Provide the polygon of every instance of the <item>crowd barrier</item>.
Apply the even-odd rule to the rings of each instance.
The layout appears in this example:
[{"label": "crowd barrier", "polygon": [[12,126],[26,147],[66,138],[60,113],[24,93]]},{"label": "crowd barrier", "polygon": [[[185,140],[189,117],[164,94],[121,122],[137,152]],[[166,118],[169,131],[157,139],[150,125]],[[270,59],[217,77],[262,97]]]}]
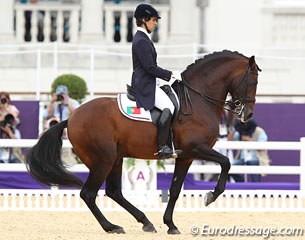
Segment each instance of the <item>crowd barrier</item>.
[{"label": "crowd barrier", "polygon": [[[177,211],[305,211],[305,201],[304,197],[305,183],[305,172],[303,171],[305,166],[305,137],[298,142],[217,142],[215,147],[229,149],[247,149],[290,150],[296,150],[300,151],[300,166],[232,166],[229,173],[250,173],[283,174],[293,174],[300,175],[300,190],[227,190],[221,195],[217,201],[208,207],[204,207],[203,200],[207,190],[183,190],[179,198],[177,205]],[[0,210],[21,210],[74,211],[86,210],[87,208],[79,197],[79,190],[63,190],[55,188],[42,190],[20,189],[0,189]],[[166,202],[161,202],[169,196],[164,196],[165,192],[160,190],[150,191],[144,192],[124,191],[124,196],[137,206],[148,211],[164,211]],[[97,202],[105,211],[122,211],[122,208],[105,196],[104,190],[100,190]],[[30,147],[34,145],[37,140],[24,140],[0,139],[0,147]],[[196,165],[190,167],[189,173],[220,173],[220,166]],[[7,171],[26,171],[25,164],[0,164],[0,172]],[[73,172],[85,172],[89,170],[83,164],[77,164],[68,169]],[[169,173],[173,172],[175,165],[165,165],[165,171]],[[71,147],[69,140],[63,140],[63,147]],[[157,170],[162,173],[164,170]]]}]

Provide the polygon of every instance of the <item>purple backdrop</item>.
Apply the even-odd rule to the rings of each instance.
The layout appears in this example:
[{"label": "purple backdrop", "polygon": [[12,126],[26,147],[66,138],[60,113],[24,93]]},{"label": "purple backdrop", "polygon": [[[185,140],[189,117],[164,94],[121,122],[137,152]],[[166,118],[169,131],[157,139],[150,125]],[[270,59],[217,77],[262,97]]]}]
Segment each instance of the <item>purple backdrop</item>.
[{"label": "purple backdrop", "polygon": [[[264,128],[268,135],[268,141],[299,141],[301,137],[305,136],[305,126],[304,122],[305,118],[305,104],[279,104],[281,103],[273,104],[270,103],[266,104],[256,104],[255,108],[254,117],[258,123],[258,125]],[[271,165],[280,165],[295,166],[300,164],[300,155],[299,151],[280,151],[269,151],[269,154],[272,161]],[[294,182],[299,181],[299,175],[268,175],[262,178],[262,181],[271,181],[290,182]]]},{"label": "purple backdrop", "polygon": [[[305,104],[264,104],[258,103],[255,107],[255,112],[254,117],[260,126],[266,130],[270,141],[299,141],[302,136],[305,136],[305,128],[304,124],[305,114]],[[19,127],[23,139],[36,139],[38,135],[39,113],[39,101],[14,101],[12,102],[20,111],[20,115],[21,123]],[[228,184],[227,188],[252,188],[256,189],[260,188],[271,189],[298,189],[299,176],[291,175],[269,175],[263,177],[261,185],[252,183],[243,184]],[[7,172],[0,172],[0,188],[41,188],[27,173]],[[300,156],[298,151],[268,151],[272,160],[271,165],[283,165],[292,166],[299,165]],[[185,188],[192,189],[210,189],[214,187],[215,183],[205,183],[201,181],[194,181],[190,173],[185,180]],[[168,189],[171,181],[171,174],[160,174],[158,176],[158,189]],[[82,179],[86,179],[86,173],[78,174]]]},{"label": "purple backdrop", "polygon": [[12,101],[12,104],[16,106],[19,110],[20,112],[19,118],[20,117],[21,122],[18,128],[20,130],[22,139],[36,139],[38,135],[39,129],[39,101]]}]

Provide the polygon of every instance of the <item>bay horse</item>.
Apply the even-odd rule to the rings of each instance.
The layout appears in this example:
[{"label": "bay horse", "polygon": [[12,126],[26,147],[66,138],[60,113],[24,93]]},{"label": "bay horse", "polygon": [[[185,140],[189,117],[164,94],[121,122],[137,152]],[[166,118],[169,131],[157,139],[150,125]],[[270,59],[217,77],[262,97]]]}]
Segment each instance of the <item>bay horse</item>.
[{"label": "bay horse", "polygon": [[[121,191],[122,162],[124,157],[132,157],[142,159],[155,159],[157,150],[157,127],[150,122],[137,122],[127,118],[120,113],[116,98],[104,98],[94,99],[82,105],[74,111],[68,120],[63,121],[46,131],[40,138],[36,145],[31,148],[26,157],[27,168],[31,175],[41,183],[49,186],[54,185],[76,187],[81,187],[80,195],[103,229],[110,233],[125,233],[123,228],[108,221],[95,203],[98,190],[106,180],[105,194],[125,209],[139,222],[143,224],[142,230],[149,232],[156,232],[154,225],[149,221],[145,214],[125,199]],[[237,52],[225,50],[207,55],[188,66],[182,74],[183,82],[174,82],[173,87],[180,99],[181,107],[177,118],[172,123],[174,134],[174,145],[183,151],[176,159],[169,200],[162,220],[168,227],[167,234],[176,234],[180,233],[173,221],[174,206],[181,190],[184,180],[193,159],[202,159],[218,163],[221,167],[220,176],[213,191],[207,193],[204,200],[206,206],[215,201],[220,194],[224,192],[230,166],[229,159],[212,149],[217,139],[219,131],[219,123],[225,103],[231,103],[233,110],[244,123],[253,116],[259,68],[256,63],[254,56],[249,58]],[[64,128],[67,128],[69,139],[75,152],[89,170],[88,178],[84,183],[65,168],[61,158],[62,136]],[[232,97],[232,101],[226,101],[228,93]]]}]

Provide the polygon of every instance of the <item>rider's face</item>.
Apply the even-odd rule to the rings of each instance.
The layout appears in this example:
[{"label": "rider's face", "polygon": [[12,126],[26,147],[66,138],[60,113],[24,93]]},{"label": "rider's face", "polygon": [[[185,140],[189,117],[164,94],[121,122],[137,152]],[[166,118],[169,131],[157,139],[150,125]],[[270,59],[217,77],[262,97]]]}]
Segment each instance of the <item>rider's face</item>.
[{"label": "rider's face", "polygon": [[155,17],[151,17],[149,21],[146,22],[147,27],[149,31],[153,32],[155,28],[158,24],[158,19]]}]

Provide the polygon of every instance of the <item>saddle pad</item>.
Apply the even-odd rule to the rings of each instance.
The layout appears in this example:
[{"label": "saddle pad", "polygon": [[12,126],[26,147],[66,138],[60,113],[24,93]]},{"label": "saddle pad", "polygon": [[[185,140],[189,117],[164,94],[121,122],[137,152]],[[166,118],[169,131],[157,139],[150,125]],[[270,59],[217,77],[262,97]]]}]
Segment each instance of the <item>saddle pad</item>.
[{"label": "saddle pad", "polygon": [[122,114],[127,117],[133,120],[142,121],[152,122],[150,111],[143,108],[137,108],[136,103],[135,101],[131,101],[130,98],[129,100],[126,93],[122,93],[124,94],[118,94],[118,99],[117,97],[118,105],[118,106]]}]

